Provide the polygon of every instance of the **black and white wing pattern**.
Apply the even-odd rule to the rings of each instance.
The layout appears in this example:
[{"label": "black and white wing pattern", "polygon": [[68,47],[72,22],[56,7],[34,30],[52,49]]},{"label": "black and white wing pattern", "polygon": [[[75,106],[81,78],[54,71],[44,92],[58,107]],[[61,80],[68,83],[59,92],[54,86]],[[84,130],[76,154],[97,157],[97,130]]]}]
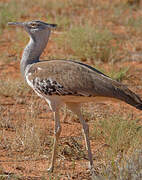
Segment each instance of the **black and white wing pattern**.
[{"label": "black and white wing pattern", "polygon": [[54,80],[51,78],[41,79],[38,77],[33,80],[33,85],[36,91],[38,91],[40,93],[47,95],[70,95],[73,93],[68,91],[70,90],[65,89],[63,86],[64,85],[59,84],[56,80]]},{"label": "black and white wing pattern", "polygon": [[52,96],[53,95],[63,96],[67,95],[78,96],[92,97],[99,96],[116,98],[126,102],[136,107],[137,108],[141,108],[141,99],[134,93],[125,86],[122,84],[118,82],[113,80],[107,76],[93,68],[82,64],[81,63],[77,63],[70,61],[57,60],[55,60],[50,61],[41,62],[31,65],[31,66],[27,71],[26,75],[26,79],[29,85],[41,96],[46,95]]},{"label": "black and white wing pattern", "polygon": [[[87,70],[83,72],[79,65],[74,67],[74,63],[66,61],[67,62],[62,61],[58,60],[60,61],[50,61],[43,62],[43,61],[32,65],[27,69],[26,78],[27,81],[30,86],[39,94],[51,96],[54,95],[63,96],[67,95],[82,96],[91,96],[91,92],[93,88],[93,84],[91,76],[87,76],[88,70]],[[88,83],[86,78],[91,78],[89,79],[88,79]],[[85,82],[86,83],[88,84],[86,86]]]}]

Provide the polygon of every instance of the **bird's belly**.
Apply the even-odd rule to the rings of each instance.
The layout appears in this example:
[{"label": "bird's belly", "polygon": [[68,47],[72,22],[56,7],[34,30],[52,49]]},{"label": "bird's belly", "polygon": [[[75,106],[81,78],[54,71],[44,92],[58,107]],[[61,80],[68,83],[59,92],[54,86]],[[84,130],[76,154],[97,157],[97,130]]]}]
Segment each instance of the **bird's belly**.
[{"label": "bird's belly", "polygon": [[102,102],[110,100],[113,101],[119,101],[119,100],[112,98],[99,96],[91,97],[79,96],[68,95],[64,96],[54,96],[52,97],[56,98],[62,102],[66,103],[68,102],[81,103],[96,102]]},{"label": "bird's belly", "polygon": [[121,101],[115,98],[108,97],[98,96],[84,96],[68,95],[46,95],[42,93],[40,93],[35,90],[35,91],[39,97],[40,96],[42,98],[44,98],[47,102],[48,100],[48,104],[51,101],[57,102],[61,104],[64,103],[70,103],[68,102],[77,103],[84,103],[95,102],[99,103],[101,102],[110,101],[110,100],[114,102],[116,102]]}]

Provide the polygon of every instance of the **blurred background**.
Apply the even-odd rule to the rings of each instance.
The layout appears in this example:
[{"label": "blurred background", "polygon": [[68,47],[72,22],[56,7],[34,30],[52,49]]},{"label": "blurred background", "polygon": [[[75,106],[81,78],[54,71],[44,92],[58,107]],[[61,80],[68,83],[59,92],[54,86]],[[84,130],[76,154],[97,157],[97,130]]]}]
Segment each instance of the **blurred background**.
[{"label": "blurred background", "polygon": [[8,178],[15,179],[33,178],[40,179],[88,179],[92,178],[97,179],[142,179],[142,160],[141,145],[142,139],[141,135],[142,113],[139,111],[121,102],[106,101],[102,103],[96,103],[84,104],[82,111],[90,127],[90,136],[93,153],[95,168],[99,175],[93,178],[87,171],[87,157],[79,122],[76,116],[74,115],[64,107],[61,111],[61,119],[63,128],[58,153],[57,169],[55,169],[55,173],[49,175],[45,170],[49,165],[53,140],[53,126],[52,115],[46,103],[37,97],[29,87],[24,82],[20,74],[19,64],[23,49],[29,40],[28,36],[22,29],[9,27],[7,26],[7,22],[14,21],[22,21],[39,20],[51,23],[56,23],[58,26],[52,33],[48,44],[40,59],[72,59],[84,62],[98,69],[112,78],[125,84],[142,97],[142,0],[79,0],[35,0],[31,1],[27,0],[0,0],[0,163],[0,176],[4,179]]}]

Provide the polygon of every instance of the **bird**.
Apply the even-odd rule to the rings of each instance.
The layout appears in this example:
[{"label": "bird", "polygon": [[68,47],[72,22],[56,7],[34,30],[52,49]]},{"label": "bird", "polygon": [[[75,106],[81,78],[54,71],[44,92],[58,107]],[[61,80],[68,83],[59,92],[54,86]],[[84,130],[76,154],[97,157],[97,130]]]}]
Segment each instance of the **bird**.
[{"label": "bird", "polygon": [[71,111],[77,115],[82,126],[84,134],[86,148],[88,153],[88,158],[90,171],[94,169],[94,166],[92,154],[89,137],[89,127],[84,118],[81,112],[81,107],[82,103],[95,102],[97,98],[98,100],[104,97],[112,98],[123,101],[140,110],[142,110],[142,101],[140,97],[129,89],[123,84],[112,79],[108,76],[93,67],[79,61],[75,60],[58,59],[48,60],[40,60],[40,56],[45,48],[48,42],[52,29],[54,29],[58,26],[56,24],[52,24],[37,20],[34,20],[26,22],[9,22],[8,25],[19,27],[23,28],[28,34],[30,39],[28,43],[23,52],[22,57],[20,63],[20,69],[23,76],[27,83],[35,92],[39,96],[44,99],[48,104],[53,113],[54,121],[54,140],[51,160],[50,165],[48,171],[53,172],[55,164],[57,153],[57,147],[59,139],[61,132],[61,125],[60,121],[59,112],[60,108],[65,104]]}]

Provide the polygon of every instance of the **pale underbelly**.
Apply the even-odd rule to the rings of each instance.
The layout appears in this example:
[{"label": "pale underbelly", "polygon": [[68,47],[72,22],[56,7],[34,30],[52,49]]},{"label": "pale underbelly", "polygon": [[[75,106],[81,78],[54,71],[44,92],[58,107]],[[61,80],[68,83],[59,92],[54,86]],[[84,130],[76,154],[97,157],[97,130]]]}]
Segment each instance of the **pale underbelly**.
[{"label": "pale underbelly", "polygon": [[51,96],[46,96],[46,98],[52,101],[52,100],[57,101],[59,101],[63,103],[69,103],[67,102],[78,103],[84,103],[95,102],[99,103],[98,102],[110,101],[110,100],[114,102],[117,101],[115,102],[121,101],[115,98],[105,97],[99,96],[91,97],[79,96],[67,95],[61,96],[53,95]]}]

